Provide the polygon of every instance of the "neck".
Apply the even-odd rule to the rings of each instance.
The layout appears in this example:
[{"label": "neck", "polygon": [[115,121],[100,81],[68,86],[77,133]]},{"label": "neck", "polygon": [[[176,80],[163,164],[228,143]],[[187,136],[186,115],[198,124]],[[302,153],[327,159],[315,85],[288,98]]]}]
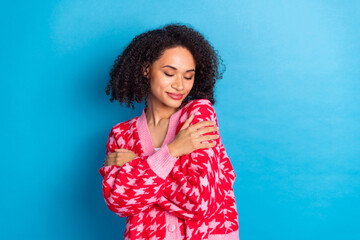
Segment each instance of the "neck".
[{"label": "neck", "polygon": [[174,114],[180,108],[175,108],[167,106],[164,105],[159,102],[155,101],[149,95],[148,101],[148,105],[146,113],[145,112],[148,125],[158,126],[161,121],[164,120],[169,120],[172,114]]}]

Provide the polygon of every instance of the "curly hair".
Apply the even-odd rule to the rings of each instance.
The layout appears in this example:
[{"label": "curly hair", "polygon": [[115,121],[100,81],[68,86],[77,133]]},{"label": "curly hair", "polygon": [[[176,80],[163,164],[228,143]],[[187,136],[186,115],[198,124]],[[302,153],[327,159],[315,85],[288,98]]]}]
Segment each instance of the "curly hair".
[{"label": "curly hair", "polygon": [[131,42],[117,58],[110,72],[110,80],[105,89],[107,95],[111,95],[110,101],[118,100],[120,104],[125,103],[128,108],[131,105],[134,110],[134,100],[139,103],[145,100],[147,107],[147,99],[150,88],[149,80],[143,74],[145,68],[150,67],[153,62],[160,58],[164,51],[169,48],[180,46],[185,48],[191,52],[194,58],[196,66],[194,83],[193,87],[188,95],[182,103],[182,106],[191,100],[207,98],[213,104],[215,104],[214,93],[214,87],[217,80],[222,78],[223,71],[219,71],[219,66],[222,65],[225,72],[225,67],[220,56],[218,55],[218,51],[214,49],[202,34],[190,27],[183,24],[175,23],[166,25],[159,29],[151,30],[135,36]]}]

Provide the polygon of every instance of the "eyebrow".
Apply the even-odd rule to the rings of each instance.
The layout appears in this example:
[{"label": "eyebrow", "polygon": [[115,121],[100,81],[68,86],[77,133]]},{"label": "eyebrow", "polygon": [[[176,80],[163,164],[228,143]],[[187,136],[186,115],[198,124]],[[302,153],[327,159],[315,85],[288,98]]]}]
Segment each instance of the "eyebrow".
[{"label": "eyebrow", "polygon": [[[174,67],[169,65],[166,65],[161,68],[167,67],[171,68],[175,70],[176,70],[178,69]],[[195,69],[190,69],[185,72],[187,72],[194,71],[195,73]]]}]

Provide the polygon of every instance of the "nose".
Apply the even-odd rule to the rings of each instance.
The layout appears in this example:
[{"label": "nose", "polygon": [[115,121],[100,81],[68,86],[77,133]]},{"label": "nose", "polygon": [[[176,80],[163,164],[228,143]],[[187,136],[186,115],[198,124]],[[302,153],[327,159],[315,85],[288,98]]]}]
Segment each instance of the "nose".
[{"label": "nose", "polygon": [[183,81],[181,76],[177,75],[174,79],[173,84],[172,82],[171,87],[177,90],[178,91],[182,91],[184,89],[183,85]]}]

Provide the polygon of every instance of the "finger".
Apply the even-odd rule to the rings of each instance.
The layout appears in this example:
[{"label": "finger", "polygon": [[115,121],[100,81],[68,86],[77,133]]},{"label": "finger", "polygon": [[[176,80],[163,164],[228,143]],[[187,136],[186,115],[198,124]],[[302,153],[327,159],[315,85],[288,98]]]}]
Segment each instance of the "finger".
[{"label": "finger", "polygon": [[194,114],[191,114],[190,116],[184,123],[180,130],[187,128],[190,124],[194,117]]},{"label": "finger", "polygon": [[210,142],[204,142],[199,144],[197,148],[198,149],[211,148],[216,146],[216,142],[214,141]]},{"label": "finger", "polygon": [[135,154],[131,151],[125,151],[127,152],[123,151],[125,152],[119,152],[118,151],[117,156],[121,156],[123,154]]},{"label": "finger", "polygon": [[130,151],[131,153],[131,150],[125,149],[121,148],[123,149],[115,149],[116,152],[129,152]]},{"label": "finger", "polygon": [[203,122],[199,122],[195,124],[194,124],[189,127],[191,131],[197,130],[197,129],[208,126],[212,126],[216,125],[216,122],[212,121],[201,121]]},{"label": "finger", "polygon": [[202,135],[206,133],[212,132],[216,132],[218,135],[218,132],[219,128],[217,127],[204,127],[206,128],[199,129],[197,130],[197,134]]},{"label": "finger", "polygon": [[131,159],[127,159],[121,158],[123,159],[116,159],[118,160],[114,163],[118,166],[122,166],[126,163],[130,161],[131,161]]},{"label": "finger", "polygon": [[119,166],[121,166],[125,163],[124,159],[116,159],[115,164]]},{"label": "finger", "polygon": [[133,159],[134,159],[132,152],[121,152],[123,153],[118,153],[117,157],[112,160],[117,164],[115,165],[124,164],[132,160]]},{"label": "finger", "polygon": [[106,162],[105,160],[105,165],[107,166],[116,164],[115,163],[115,161],[111,160],[107,160]]},{"label": "finger", "polygon": [[116,158],[117,154],[114,154],[110,155],[110,153],[107,157],[108,159],[112,159]]},{"label": "finger", "polygon": [[202,136],[197,139],[199,142],[211,140],[217,139],[221,136],[217,135],[206,135]]},{"label": "finger", "polygon": [[116,157],[116,161],[115,159],[116,163],[120,163],[127,162],[133,159],[130,158],[128,157],[118,157],[117,159]]}]

